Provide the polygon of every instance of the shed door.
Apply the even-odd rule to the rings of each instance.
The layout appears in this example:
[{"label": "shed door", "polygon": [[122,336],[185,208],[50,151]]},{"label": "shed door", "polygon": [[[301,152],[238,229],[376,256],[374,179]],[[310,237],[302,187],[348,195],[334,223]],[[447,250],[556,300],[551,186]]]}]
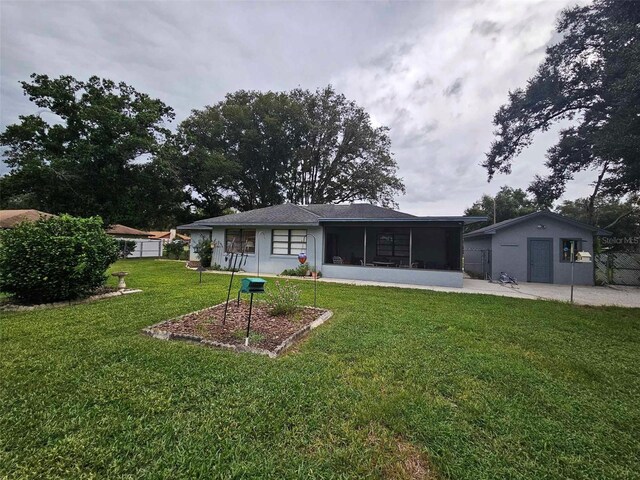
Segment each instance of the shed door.
[{"label": "shed door", "polygon": [[530,238],[528,241],[528,282],[553,283],[553,260],[552,239],[536,239]]}]

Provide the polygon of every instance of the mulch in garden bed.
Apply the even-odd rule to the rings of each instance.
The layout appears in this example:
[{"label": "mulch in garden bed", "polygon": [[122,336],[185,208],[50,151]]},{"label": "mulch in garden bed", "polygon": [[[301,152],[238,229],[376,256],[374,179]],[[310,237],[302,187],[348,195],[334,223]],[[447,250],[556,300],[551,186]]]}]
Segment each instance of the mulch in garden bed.
[{"label": "mulch in garden bed", "polygon": [[[249,308],[249,302],[241,300],[238,306],[234,300],[229,302],[226,320],[222,325],[225,307],[224,303],[170,320],[146,329],[146,333],[153,334],[159,332],[170,334],[172,338],[178,338],[210,341],[228,345],[240,347],[244,346]],[[252,348],[278,353],[278,349],[285,341],[294,335],[309,328],[311,324],[330,311],[311,307],[301,307],[295,314],[274,316],[269,313],[267,306],[260,302],[254,301],[252,310],[249,343]]]}]

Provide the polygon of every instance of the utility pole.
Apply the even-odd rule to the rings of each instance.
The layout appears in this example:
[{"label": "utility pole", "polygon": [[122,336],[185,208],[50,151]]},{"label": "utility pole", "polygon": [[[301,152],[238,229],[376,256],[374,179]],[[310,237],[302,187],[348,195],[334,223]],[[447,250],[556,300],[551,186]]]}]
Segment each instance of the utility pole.
[{"label": "utility pole", "polygon": [[497,223],[496,216],[496,197],[494,194],[493,201],[493,224],[495,224]]}]

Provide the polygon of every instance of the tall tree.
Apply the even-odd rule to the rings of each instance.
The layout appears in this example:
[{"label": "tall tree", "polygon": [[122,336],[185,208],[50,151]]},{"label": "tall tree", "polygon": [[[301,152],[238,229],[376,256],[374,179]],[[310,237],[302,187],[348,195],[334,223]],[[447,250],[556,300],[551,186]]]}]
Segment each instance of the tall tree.
[{"label": "tall tree", "polygon": [[496,172],[510,173],[512,162],[532,141],[535,132],[548,130],[555,122],[571,120],[572,126],[561,131],[559,142],[548,151],[546,164],[552,172],[546,177],[536,177],[529,189],[537,198],[539,203],[549,206],[564,193],[566,183],[579,171],[596,170],[598,174],[588,206],[589,220],[593,219],[595,202],[599,195],[621,195],[640,191],[640,43],[640,2],[623,0],[595,0],[592,4],[567,9],[562,13],[556,28],[562,39],[558,43],[547,48],[546,57],[525,89],[518,89],[509,93],[509,103],[501,107],[495,115],[496,137],[484,163],[491,180]]},{"label": "tall tree", "polygon": [[291,92],[291,98],[301,108],[304,120],[303,140],[294,155],[294,161],[286,182],[286,195],[288,200],[294,203],[336,203],[358,201],[367,201],[387,206],[395,205],[394,195],[405,190],[402,180],[397,177],[397,165],[391,153],[387,127],[373,127],[366,111],[329,86],[314,92],[299,89]]},{"label": "tall tree", "polygon": [[[106,223],[126,223],[138,227],[158,226],[169,222],[170,211],[180,204],[182,193],[177,178],[165,164],[155,162],[153,158],[170,133],[164,125],[174,117],[172,109],[159,100],[137,91],[128,85],[94,77],[85,82],[69,76],[54,78],[33,74],[30,82],[21,82],[24,92],[41,111],[37,114],[21,116],[19,123],[9,126],[0,136],[0,143],[7,148],[3,156],[11,172],[2,179],[2,204],[26,206],[54,213],[68,213],[81,216],[100,215]],[[48,112],[52,122],[45,121],[42,112]]]},{"label": "tall tree", "polygon": [[367,201],[384,205],[393,205],[393,194],[405,191],[402,182],[396,175],[397,166],[390,152],[390,144],[385,128],[373,128],[366,112],[329,87],[319,91],[298,90],[282,93],[240,91],[227,95],[224,101],[191,114],[178,128],[179,154],[175,156],[175,164],[190,192],[192,205],[216,216],[228,205],[244,210],[277,204],[287,201],[294,203],[333,203],[355,201]]},{"label": "tall tree", "polygon": [[245,210],[283,203],[282,182],[286,169],[290,167],[292,154],[298,144],[295,123],[298,119],[292,113],[291,101],[285,93],[239,91],[228,95],[223,102],[195,111],[179,125],[177,137],[179,151],[174,161],[188,189],[192,205],[210,215],[220,215],[225,207],[232,206]]},{"label": "tall tree", "polygon": [[[521,189],[514,189],[504,185],[494,197],[485,194],[470,207],[465,210],[465,215],[474,216],[487,216],[488,220],[485,222],[469,225],[466,231],[471,231],[502,221],[521,216],[538,210],[535,202],[530,199],[525,191]],[[494,201],[495,203],[495,223],[494,221]]]},{"label": "tall tree", "polygon": [[[614,237],[631,239],[640,237],[640,196],[632,196],[625,201],[609,198],[598,198],[594,205],[594,214],[590,217],[589,212],[590,198],[581,198],[571,201],[565,200],[555,209],[559,213],[582,222],[589,223],[612,232]],[[638,245],[634,243],[626,244],[637,250]]]}]

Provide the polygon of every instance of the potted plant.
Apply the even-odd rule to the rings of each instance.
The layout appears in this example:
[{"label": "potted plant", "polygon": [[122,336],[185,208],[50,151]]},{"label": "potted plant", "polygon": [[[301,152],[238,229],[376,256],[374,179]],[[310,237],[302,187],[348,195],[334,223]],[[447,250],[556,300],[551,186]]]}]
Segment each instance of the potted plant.
[{"label": "potted plant", "polygon": [[321,271],[316,269],[316,267],[311,267],[309,270],[311,277],[315,279],[315,278],[319,278],[322,276]]}]

